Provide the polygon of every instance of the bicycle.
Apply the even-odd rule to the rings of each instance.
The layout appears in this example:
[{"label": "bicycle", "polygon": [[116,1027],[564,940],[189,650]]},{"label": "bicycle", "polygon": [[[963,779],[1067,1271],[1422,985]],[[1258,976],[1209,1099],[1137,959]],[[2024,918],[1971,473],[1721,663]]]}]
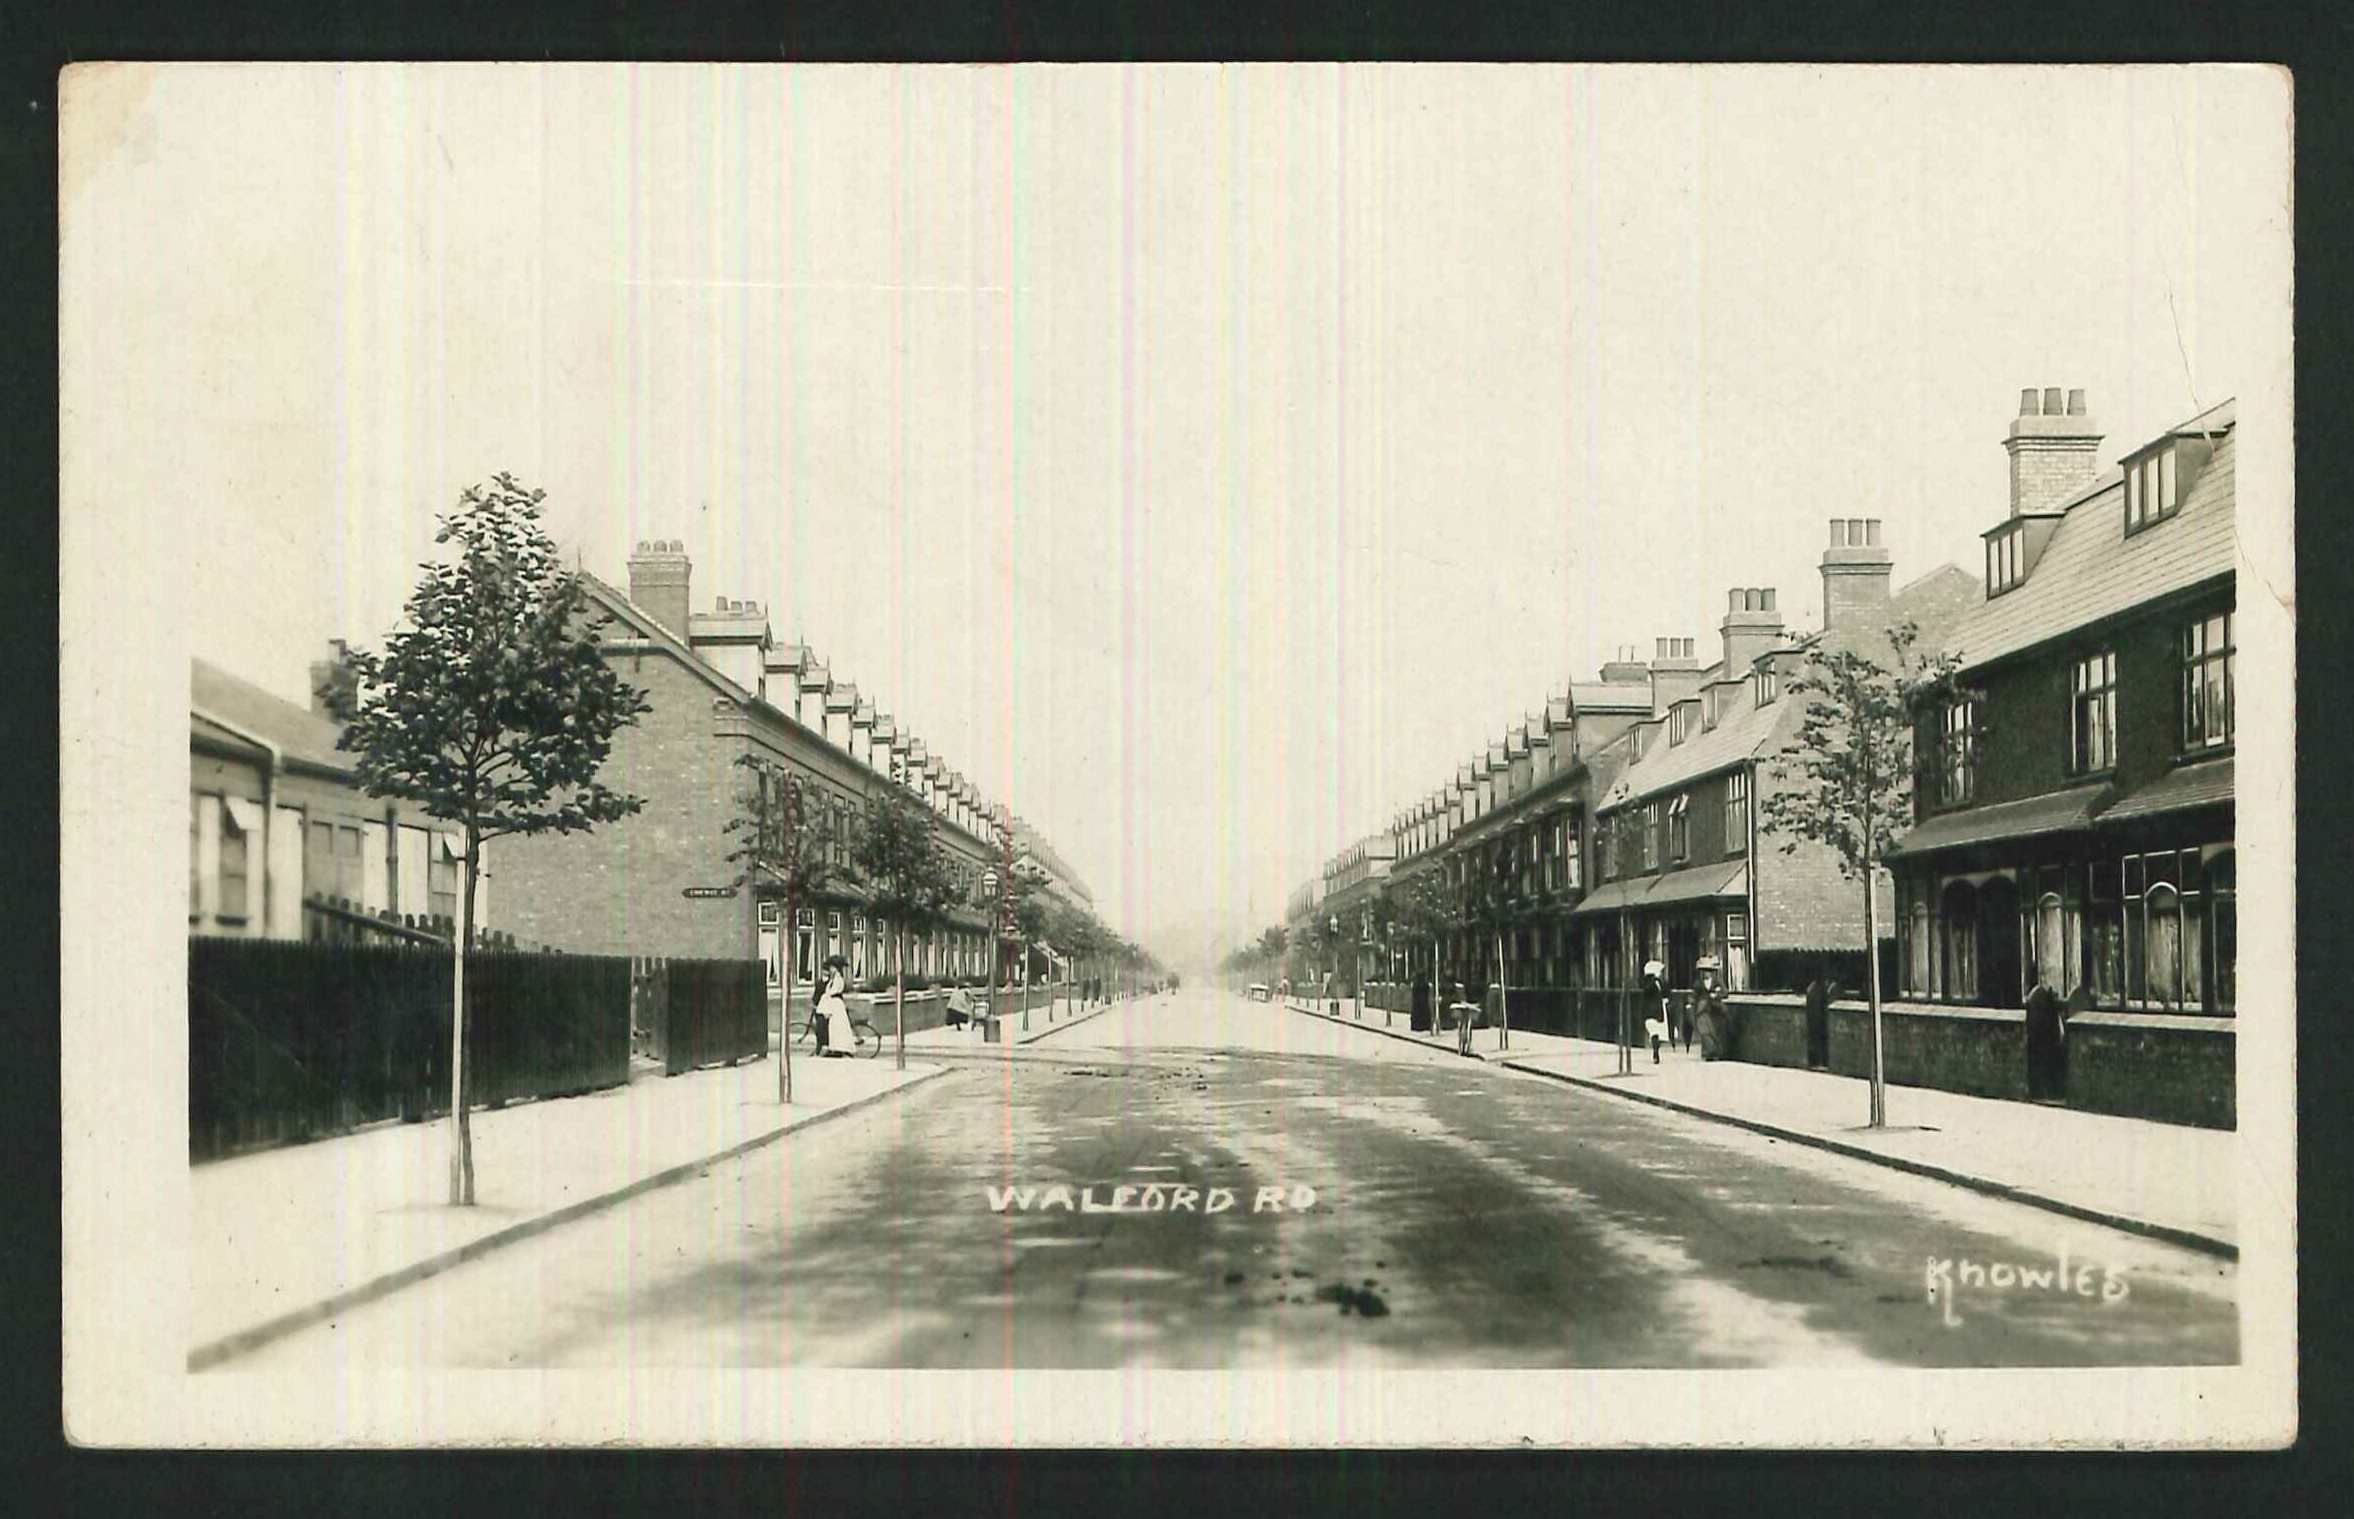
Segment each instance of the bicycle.
[{"label": "bicycle", "polygon": [[[858,1058],[873,1058],[879,1055],[882,1045],[882,1038],[879,1032],[868,1020],[853,1015],[850,1021],[853,1040],[852,1054]],[[798,1041],[813,1048],[817,1046],[816,1015],[812,1016],[796,1027],[795,1036]]]}]

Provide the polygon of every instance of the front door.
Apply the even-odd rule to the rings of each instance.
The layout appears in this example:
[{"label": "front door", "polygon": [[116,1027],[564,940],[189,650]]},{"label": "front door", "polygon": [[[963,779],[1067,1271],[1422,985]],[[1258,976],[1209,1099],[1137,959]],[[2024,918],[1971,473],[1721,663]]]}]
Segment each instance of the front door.
[{"label": "front door", "polygon": [[2020,947],[2022,932],[2018,893],[2008,877],[1997,877],[1986,882],[1979,891],[1976,941],[1980,958],[1977,992],[1982,1005],[2010,1008],[2022,1007],[2023,992]]}]

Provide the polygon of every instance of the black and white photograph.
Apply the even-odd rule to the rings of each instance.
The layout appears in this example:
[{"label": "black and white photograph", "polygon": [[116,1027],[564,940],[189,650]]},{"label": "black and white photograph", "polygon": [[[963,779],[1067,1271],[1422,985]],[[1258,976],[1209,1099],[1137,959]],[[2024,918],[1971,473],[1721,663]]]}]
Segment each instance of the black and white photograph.
[{"label": "black and white photograph", "polygon": [[2281,1447],[2297,1438],[2290,76],[2262,66],[84,64],[64,73],[59,127],[66,1424],[92,1446]]}]

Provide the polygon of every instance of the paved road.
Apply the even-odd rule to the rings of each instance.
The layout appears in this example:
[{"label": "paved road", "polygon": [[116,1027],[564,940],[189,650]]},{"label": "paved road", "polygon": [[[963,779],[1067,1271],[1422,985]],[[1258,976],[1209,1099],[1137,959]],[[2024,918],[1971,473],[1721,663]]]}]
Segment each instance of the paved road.
[{"label": "paved road", "polygon": [[[2208,1257],[1759,1136],[1480,1065],[1215,992],[1122,1007],[1007,1059],[993,1058],[671,1188],[444,1275],[239,1363],[386,1366],[1335,1367],[1393,1365],[1508,1367],[2190,1364],[2237,1360],[2236,1268]],[[2073,1290],[1971,1283],[1932,1304],[1925,1287],[1932,1259],[2046,1271],[2060,1250],[2109,1274],[2076,1273]],[[1120,1212],[1082,1211],[1113,1200],[1117,1185],[1137,1187]]]}]

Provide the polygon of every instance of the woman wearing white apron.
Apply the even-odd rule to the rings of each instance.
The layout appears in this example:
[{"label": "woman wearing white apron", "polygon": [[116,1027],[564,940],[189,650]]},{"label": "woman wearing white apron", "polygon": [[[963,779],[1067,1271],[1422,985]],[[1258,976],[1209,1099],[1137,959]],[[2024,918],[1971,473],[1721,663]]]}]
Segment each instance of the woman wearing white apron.
[{"label": "woman wearing white apron", "polygon": [[819,1053],[825,1057],[848,1057],[855,1050],[855,1041],[846,1000],[847,980],[847,962],[839,955],[828,957],[823,964],[825,978],[817,999],[815,1012],[821,1023],[824,1046]]},{"label": "woman wearing white apron", "polygon": [[1647,1016],[1644,1023],[1654,1062],[1659,1063],[1662,1042],[1673,1043],[1666,1005],[1667,993],[1665,967],[1658,960],[1649,960],[1643,966],[1641,991]]}]

